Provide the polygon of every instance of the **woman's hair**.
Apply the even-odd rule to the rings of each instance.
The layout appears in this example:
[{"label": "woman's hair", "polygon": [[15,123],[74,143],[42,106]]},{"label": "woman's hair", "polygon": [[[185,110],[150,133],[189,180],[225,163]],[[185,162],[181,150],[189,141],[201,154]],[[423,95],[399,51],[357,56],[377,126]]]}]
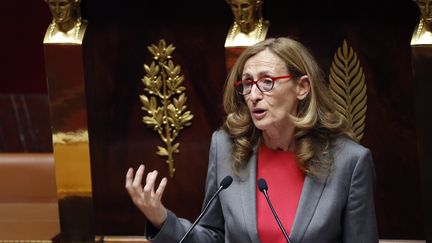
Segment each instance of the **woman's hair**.
[{"label": "woman's hair", "polygon": [[242,74],[245,63],[248,59],[266,49],[280,57],[286,64],[288,71],[296,77],[307,75],[310,85],[310,91],[306,98],[297,102],[297,114],[291,116],[291,121],[295,127],[294,138],[295,152],[299,166],[304,173],[316,177],[327,175],[333,164],[332,156],[328,152],[330,144],[335,137],[342,135],[352,138],[354,137],[345,118],[336,113],[333,101],[323,74],[314,58],[302,44],[292,39],[284,37],[285,38],[270,38],[249,47],[240,55],[228,76],[223,99],[224,108],[227,115],[224,126],[233,142],[233,151],[232,156],[234,172],[239,175],[242,169],[247,163],[251,155],[253,148],[261,138],[261,131],[254,126],[246,103],[243,96],[236,93],[234,83],[241,79]]}]

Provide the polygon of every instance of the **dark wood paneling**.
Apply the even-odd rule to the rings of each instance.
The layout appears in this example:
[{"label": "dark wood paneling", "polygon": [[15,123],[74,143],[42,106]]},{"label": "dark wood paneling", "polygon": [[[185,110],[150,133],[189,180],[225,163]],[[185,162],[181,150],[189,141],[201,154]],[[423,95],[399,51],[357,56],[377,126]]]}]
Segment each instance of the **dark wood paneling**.
[{"label": "dark wood paneling", "polygon": [[0,94],[0,152],[52,152],[51,128],[49,119],[48,96],[47,94],[12,94],[4,95]]},{"label": "dark wood paneling", "polygon": [[432,240],[432,190],[430,189],[432,184],[432,156],[431,152],[432,144],[432,117],[430,105],[432,102],[431,62],[432,64],[432,46],[413,46],[411,50],[413,61],[414,85],[414,98],[416,121],[416,127],[418,139],[419,162],[421,170],[422,200],[423,204],[423,213],[425,217],[426,239]]},{"label": "dark wood paneling", "polygon": [[47,93],[44,65],[42,41],[51,18],[48,7],[43,0],[38,1],[30,1],[23,3],[12,1],[6,1],[2,2],[2,13],[0,16],[0,28],[2,32],[0,42],[1,53],[0,64],[0,93]]}]

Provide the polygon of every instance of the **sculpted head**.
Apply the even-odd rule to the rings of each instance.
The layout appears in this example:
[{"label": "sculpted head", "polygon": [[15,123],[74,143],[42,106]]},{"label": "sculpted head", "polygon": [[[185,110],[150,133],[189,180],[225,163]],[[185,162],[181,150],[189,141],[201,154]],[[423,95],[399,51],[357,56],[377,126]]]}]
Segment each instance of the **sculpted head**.
[{"label": "sculpted head", "polygon": [[262,16],[262,0],[225,0],[231,8],[235,21],[239,26],[241,31],[247,33],[253,30],[255,25]]},{"label": "sculpted head", "polygon": [[79,8],[80,0],[45,0],[45,1],[48,5],[50,10],[53,17],[54,22],[57,24],[64,24],[72,22],[73,23],[76,21],[79,16]]},{"label": "sculpted head", "polygon": [[421,16],[422,20],[423,19],[425,26],[428,31],[432,31],[432,0],[415,0],[415,2],[417,5],[419,9]]}]

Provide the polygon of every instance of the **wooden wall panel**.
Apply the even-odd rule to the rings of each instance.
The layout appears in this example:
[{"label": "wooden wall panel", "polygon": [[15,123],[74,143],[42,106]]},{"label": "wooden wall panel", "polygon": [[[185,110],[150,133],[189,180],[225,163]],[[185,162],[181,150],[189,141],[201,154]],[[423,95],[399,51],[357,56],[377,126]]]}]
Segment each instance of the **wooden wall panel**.
[{"label": "wooden wall panel", "polygon": [[47,94],[0,94],[0,152],[52,152],[51,128],[49,122],[49,115],[48,98]]},{"label": "wooden wall panel", "polygon": [[42,41],[47,27],[50,22],[51,18],[49,11],[44,1],[37,0],[23,3],[12,1],[3,2],[1,7],[3,14],[0,15],[0,28],[2,32],[0,40],[1,57],[0,60],[0,93],[46,93],[47,91],[45,76]]}]

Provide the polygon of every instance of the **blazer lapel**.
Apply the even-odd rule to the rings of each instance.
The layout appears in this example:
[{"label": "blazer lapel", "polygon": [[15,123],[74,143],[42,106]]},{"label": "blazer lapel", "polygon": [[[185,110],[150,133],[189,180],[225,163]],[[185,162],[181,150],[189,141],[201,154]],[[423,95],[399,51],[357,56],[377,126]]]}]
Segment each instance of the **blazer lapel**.
[{"label": "blazer lapel", "polygon": [[249,235],[251,241],[249,242],[259,243],[258,232],[257,234],[256,213],[256,162],[257,160],[256,147],[250,158],[246,167],[243,172],[246,173],[241,176],[241,184],[242,184],[240,192],[242,209],[243,210],[244,222],[248,231]]},{"label": "blazer lapel", "polygon": [[323,190],[325,186],[327,179],[325,179],[322,181],[316,180],[306,175],[305,179],[304,184],[301,195],[299,204],[294,221],[291,231],[290,237],[293,239],[296,239],[295,242],[301,242],[315,212],[315,210],[322,195]]}]

